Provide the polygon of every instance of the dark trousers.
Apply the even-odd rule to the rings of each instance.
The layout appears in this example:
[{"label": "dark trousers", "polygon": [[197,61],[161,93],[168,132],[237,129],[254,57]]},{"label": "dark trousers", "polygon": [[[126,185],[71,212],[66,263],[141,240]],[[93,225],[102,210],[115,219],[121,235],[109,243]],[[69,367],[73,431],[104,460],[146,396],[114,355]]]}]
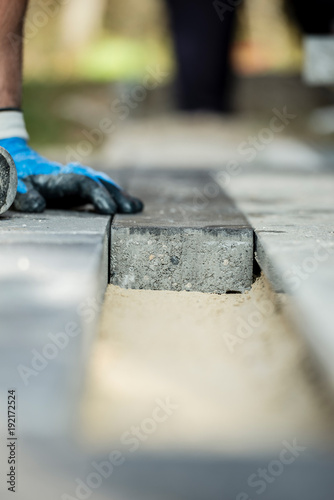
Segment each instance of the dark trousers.
[{"label": "dark trousers", "polygon": [[223,111],[229,109],[229,89],[231,81],[231,74],[229,60],[230,45],[233,32],[236,8],[227,11],[223,16],[218,14],[212,0],[166,0],[169,9],[171,25],[177,57],[178,67],[177,89],[180,107],[185,110],[196,110],[201,109],[206,110]]},{"label": "dark trousers", "polygon": [[293,17],[303,32],[307,34],[325,34],[334,33],[334,0],[318,0],[315,2],[308,0],[285,0],[286,11]]},{"label": "dark trousers", "polygon": [[[230,47],[234,29],[236,10],[241,1],[235,0],[223,0],[219,2],[212,0],[166,0],[170,14],[170,18],[178,64],[177,90],[179,99],[180,108],[186,110],[199,110],[228,111],[230,107],[230,97],[231,75],[229,59]],[[286,9],[290,17],[294,17],[303,32],[308,33],[321,34],[330,33],[334,28],[334,0],[318,0],[314,2],[307,0],[285,0]]]}]

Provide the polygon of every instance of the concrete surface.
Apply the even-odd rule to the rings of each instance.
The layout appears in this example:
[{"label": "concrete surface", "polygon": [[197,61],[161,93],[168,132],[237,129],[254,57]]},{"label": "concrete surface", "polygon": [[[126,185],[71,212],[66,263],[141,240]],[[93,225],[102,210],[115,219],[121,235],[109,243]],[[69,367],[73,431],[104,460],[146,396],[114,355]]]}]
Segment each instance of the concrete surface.
[{"label": "concrete surface", "polygon": [[[274,107],[282,113],[285,107],[295,117],[286,128],[276,133],[273,141],[263,140],[261,148],[257,149],[257,161],[261,158],[266,165],[280,163],[281,167],[290,162],[298,166],[298,162],[312,164],[319,159],[318,149],[314,147],[315,140],[306,142],[300,138],[307,134],[310,136],[305,117],[305,111],[301,112],[297,94],[306,103],[312,102],[311,95],[303,96],[303,89],[299,89],[296,96],[284,99],[281,94],[282,87],[273,89],[268,85],[271,90],[264,113],[255,117],[244,114],[226,118],[203,113],[165,116],[140,120],[127,119],[115,131],[110,138],[106,137],[103,147],[100,152],[100,161],[113,177],[118,171],[133,166],[142,169],[178,170],[182,169],[201,170],[205,168],[219,170],[230,162],[248,163],[249,150],[244,147],[244,141],[261,133],[263,128],[270,126]],[[261,83],[255,82],[253,92],[262,97],[266,91]],[[318,101],[318,107],[328,105],[328,100]],[[292,84],[286,84],[284,89],[291,89]],[[315,91],[304,85],[304,90]],[[316,135],[318,141],[320,136]]]},{"label": "concrete surface", "polygon": [[[265,485],[264,500],[331,500],[334,487],[332,456],[317,455],[308,449],[296,457],[287,453],[286,458],[292,462],[283,466],[281,475],[268,475],[270,483],[264,481],[259,484],[255,482],[259,469],[267,470],[273,462],[272,470],[276,473],[279,467],[278,455],[266,455],[257,458],[245,457],[241,459],[225,456],[210,455],[143,453],[139,451],[129,456],[124,456],[124,463],[114,468],[109,477],[93,477],[91,484],[100,484],[97,488],[86,491],[87,498],[95,500],[252,500],[257,497],[261,485]],[[14,495],[0,486],[1,499],[6,500],[13,497],[18,500],[40,500],[51,499],[72,500],[84,497],[84,488],[79,489],[79,496],[75,491],[80,479],[85,485],[90,475],[97,472],[93,465],[105,463],[114,448],[106,448],[105,452],[83,455],[82,450],[69,450],[67,456],[62,455],[62,461],[58,461],[59,442],[21,443],[20,452],[19,488]],[[248,483],[250,476],[254,476],[253,487]],[[55,453],[50,453],[51,448]]]},{"label": "concrete surface", "polygon": [[[265,469],[273,460],[277,464],[277,456],[268,456],[258,460],[250,459],[234,460],[229,458],[213,456],[197,456],[191,455],[165,456],[150,454],[131,457],[104,482],[101,489],[106,496],[106,500],[110,498],[132,500],[251,500],[257,498],[264,498],[270,500],[330,500],[334,485],[332,470],[333,464],[328,458],[318,458],[306,452],[307,458],[298,457],[294,463],[286,466],[279,477],[269,477],[270,483],[260,480],[257,475],[260,469]],[[105,459],[106,454],[94,459],[98,462]],[[251,475],[256,486],[251,486],[248,482]],[[263,490],[264,495],[257,494]]]},{"label": "concrete surface", "polygon": [[[63,435],[75,428],[75,411],[80,395],[81,382],[89,349],[98,319],[99,305],[96,300],[101,297],[107,284],[108,262],[109,217],[81,213],[49,211],[43,214],[29,215],[8,212],[0,218],[0,300],[1,334],[0,344],[1,360],[0,367],[1,389],[0,398],[5,402],[8,389],[16,387],[20,411],[19,430],[21,435]],[[4,435],[6,422],[1,420],[1,435]]]},{"label": "concrete surface", "polygon": [[[42,214],[23,214],[8,212],[0,217],[0,307],[1,327],[0,350],[0,400],[6,409],[7,389],[16,389],[17,482],[16,496],[19,500],[30,499],[58,498],[72,487],[73,481],[85,470],[87,457],[75,444],[77,424],[83,382],[93,339],[97,329],[100,308],[108,278],[110,218],[89,213],[48,211]],[[5,445],[0,448],[0,468],[3,472],[0,482],[0,497],[5,500],[14,494],[7,490],[7,449]],[[0,435],[5,439],[7,435],[7,418],[3,417],[0,423]],[[94,498],[100,498],[97,493]]]},{"label": "concrete surface", "polygon": [[133,172],[128,187],[132,193],[145,201],[145,212],[131,216],[116,216],[113,221],[111,231],[111,283],[125,288],[163,290],[186,290],[216,293],[224,293],[228,291],[243,291],[250,288],[252,282],[253,264],[253,232],[242,215],[227,196],[221,190],[210,174],[205,171],[166,171],[143,170]]},{"label": "concrete surface", "polygon": [[334,185],[334,171],[319,170],[314,172],[271,170],[250,168],[240,175],[232,179],[227,189],[247,216],[256,233],[256,259],[276,289],[284,291],[292,295],[295,305],[292,317],[299,328],[306,336],[326,373],[329,381],[334,389],[334,315],[333,311],[334,295],[334,205],[333,201]]}]

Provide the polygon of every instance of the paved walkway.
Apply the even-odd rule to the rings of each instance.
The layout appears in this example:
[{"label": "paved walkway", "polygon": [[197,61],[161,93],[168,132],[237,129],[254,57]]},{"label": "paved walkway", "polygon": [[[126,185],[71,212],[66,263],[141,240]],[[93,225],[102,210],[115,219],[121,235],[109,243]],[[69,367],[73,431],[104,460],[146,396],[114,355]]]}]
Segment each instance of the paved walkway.
[{"label": "paved walkway", "polygon": [[[51,437],[69,435],[75,426],[75,408],[78,402],[82,378],[99,314],[99,302],[97,298],[105,288],[108,276],[110,218],[90,214],[78,213],[48,212],[35,216],[7,213],[0,219],[0,248],[1,270],[0,310],[2,321],[1,356],[0,371],[3,391],[10,387],[16,386],[20,393],[20,431],[23,436]],[[293,295],[296,306],[290,313],[298,329],[310,343],[329,382],[334,386],[333,358],[334,354],[333,313],[334,247],[333,204],[334,172],[324,169],[327,160],[307,145],[295,143],[288,155],[284,154],[283,144],[279,139],[258,155],[254,169],[243,162],[241,170],[227,178],[224,174],[229,154],[223,155],[223,147],[205,166],[214,170],[218,180],[238,204],[249,220],[249,225],[233,207],[234,215],[239,218],[239,229],[246,230],[248,241],[253,252],[252,226],[255,233],[255,258],[275,287]],[[203,155],[195,166],[204,166],[205,154],[211,147],[196,149],[186,157],[185,152],[190,152],[193,141],[190,134],[186,148],[180,139],[179,150],[165,147],[164,162],[173,158],[171,165],[178,169],[176,160],[182,150],[183,165],[191,169],[193,157]],[[147,162],[150,145],[148,142],[135,167],[153,166],[157,153],[156,148]],[[166,220],[173,217],[163,209],[155,216],[154,227],[166,226]],[[155,186],[161,183],[166,185],[166,175],[155,170],[152,181]],[[204,188],[199,190],[217,210],[217,197]],[[143,216],[131,218],[134,227],[128,230],[133,234],[143,223]],[[166,267],[177,266],[181,256],[172,254]],[[198,224],[198,213],[186,211],[194,227]],[[292,151],[298,151],[293,168],[287,168],[287,158],[293,158]],[[238,139],[230,145],[235,153],[233,157],[238,162]],[[116,218],[113,233],[123,224],[124,218]],[[210,217],[202,221],[205,228],[215,226]],[[133,154],[118,163],[128,166]],[[149,263],[154,262],[156,256],[158,252],[148,254]],[[136,172],[138,187],[140,183],[140,173]],[[248,270],[253,260],[247,257]],[[154,270],[153,263],[148,267],[151,274]],[[275,499],[287,496],[281,492]],[[81,335],[76,335],[75,328],[80,329]],[[2,423],[2,435],[7,431]],[[166,493],[166,499],[176,500]],[[4,391],[1,399],[7,399]],[[191,282],[187,279],[184,288]],[[190,226],[188,221],[183,230]],[[184,246],[182,238],[179,243]]]}]

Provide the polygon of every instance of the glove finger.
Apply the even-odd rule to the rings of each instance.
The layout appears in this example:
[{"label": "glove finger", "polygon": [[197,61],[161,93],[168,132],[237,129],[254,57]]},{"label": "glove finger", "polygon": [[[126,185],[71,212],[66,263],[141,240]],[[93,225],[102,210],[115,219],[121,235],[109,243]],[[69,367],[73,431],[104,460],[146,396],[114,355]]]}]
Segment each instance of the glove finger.
[{"label": "glove finger", "polygon": [[97,212],[103,214],[112,215],[116,213],[117,207],[115,203],[107,190],[103,185],[96,182],[94,180],[83,175],[73,174],[61,174],[57,175],[42,175],[30,177],[34,186],[46,199],[48,206],[63,208],[78,206],[88,203],[92,203]]},{"label": "glove finger", "polygon": [[112,196],[116,203],[118,208],[117,212],[125,214],[132,214],[141,212],[144,208],[143,202],[137,198],[131,196],[126,192],[118,187],[118,186],[111,183],[101,178],[100,179],[101,182]]},{"label": "glove finger", "polygon": [[26,192],[17,192],[14,202],[13,207],[16,211],[22,212],[35,213],[40,213],[44,211],[46,207],[46,202],[43,196],[36,190],[33,187],[29,181],[25,181],[25,185],[27,189]]},{"label": "glove finger", "polygon": [[98,183],[91,179],[83,176],[83,180],[81,182],[81,188],[82,196],[86,199],[93,204],[97,212],[103,214],[114,215],[117,211],[117,206],[114,200],[110,195],[108,191],[103,185]]}]

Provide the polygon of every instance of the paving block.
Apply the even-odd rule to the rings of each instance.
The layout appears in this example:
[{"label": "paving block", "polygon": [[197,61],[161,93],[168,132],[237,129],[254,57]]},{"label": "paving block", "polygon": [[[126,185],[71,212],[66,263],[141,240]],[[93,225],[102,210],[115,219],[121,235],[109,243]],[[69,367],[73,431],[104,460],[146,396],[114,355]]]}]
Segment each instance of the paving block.
[{"label": "paving block", "polygon": [[[20,415],[18,430],[21,436],[63,436],[75,429],[78,405],[87,360],[98,322],[100,301],[107,283],[110,217],[82,213],[50,211],[39,215],[18,214],[9,212],[0,218],[0,306],[1,328],[0,351],[0,397],[4,402],[7,398],[7,389],[16,388]],[[1,436],[5,434],[6,421],[0,423]]]},{"label": "paving block", "polygon": [[228,197],[224,194],[208,171],[142,171],[133,173],[129,185],[130,191],[145,201],[145,212],[130,216],[117,215],[113,221],[111,231],[111,283],[125,288],[163,290],[184,290],[215,293],[224,293],[228,291],[242,292],[251,287],[253,268],[253,231],[243,216]]},{"label": "paving block", "polygon": [[263,169],[249,168],[248,171],[233,179],[229,187],[230,193],[247,216],[255,231],[255,257],[276,291],[286,292],[292,297],[294,305],[291,318],[307,339],[314,352],[318,357],[320,364],[334,390],[334,314],[333,310],[334,296],[334,207],[333,203],[334,183],[334,172],[320,169],[314,172]]},{"label": "paving block", "polygon": [[[102,486],[101,490],[106,493],[107,498],[118,498],[142,500],[175,500],[176,498],[186,500],[250,500],[258,497],[260,481],[258,474],[260,470],[272,464],[283,463],[278,461],[279,451],[277,455],[248,458],[243,458],[212,455],[207,456],[195,453],[191,456],[181,453],[165,455],[160,454],[142,455],[138,452],[116,471],[119,473],[107,479]],[[300,456],[291,464],[283,469],[284,479],[271,476],[270,483],[261,482],[266,486],[265,500],[312,500],[316,498],[320,500],[325,500],[329,499],[334,486],[333,471],[333,457],[321,458],[307,448],[307,458]],[[249,481],[252,476],[254,481]],[[97,461],[101,460],[101,455]]]}]

